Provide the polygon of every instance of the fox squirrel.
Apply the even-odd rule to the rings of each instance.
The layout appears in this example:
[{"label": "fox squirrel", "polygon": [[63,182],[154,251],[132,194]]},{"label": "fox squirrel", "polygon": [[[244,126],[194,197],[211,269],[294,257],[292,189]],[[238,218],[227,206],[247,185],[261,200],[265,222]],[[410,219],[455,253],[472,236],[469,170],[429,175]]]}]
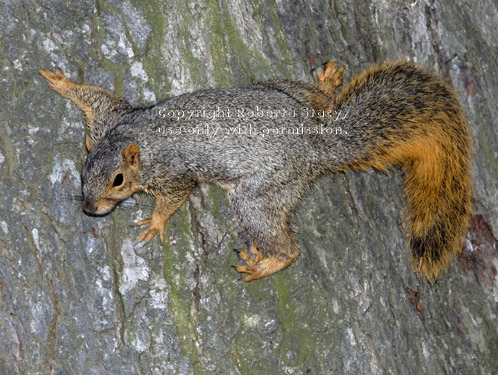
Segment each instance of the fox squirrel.
[{"label": "fox squirrel", "polygon": [[144,192],[156,197],[156,204],[151,217],[139,222],[148,226],[138,240],[149,242],[157,232],[163,241],[165,223],[187,199],[191,190],[200,182],[214,183],[225,190],[236,214],[241,234],[250,244],[248,250],[240,250],[239,255],[248,265],[235,267],[239,273],[247,273],[245,281],[260,279],[284,268],[297,258],[299,250],[288,226],[289,214],[317,177],[327,171],[362,170],[372,167],[381,171],[392,165],[402,166],[410,224],[411,260],[417,271],[433,282],[462,248],[462,242],[471,214],[472,187],[470,169],[471,145],[466,118],[453,90],[434,74],[405,61],[394,61],[375,65],[355,75],[336,99],[335,90],[341,85],[343,68],[337,69],[337,63],[328,62],[317,71],[318,84],[297,81],[273,80],[245,88],[208,89],[178,96],[147,108],[133,108],[122,98],[103,88],[75,83],[65,77],[61,71],[40,70],[41,74],[50,81],[49,87],[76,103],[85,114],[87,123],[86,146],[89,152],[82,171],[83,210],[90,215],[106,215],[121,201],[135,192]]}]

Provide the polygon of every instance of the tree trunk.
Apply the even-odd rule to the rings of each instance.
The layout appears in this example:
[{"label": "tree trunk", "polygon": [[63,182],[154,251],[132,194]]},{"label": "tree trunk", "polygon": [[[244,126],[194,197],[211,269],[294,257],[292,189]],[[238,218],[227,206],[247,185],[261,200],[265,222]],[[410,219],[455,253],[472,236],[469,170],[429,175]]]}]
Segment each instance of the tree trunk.
[{"label": "tree trunk", "polygon": [[[498,93],[497,3],[492,0],[448,2],[428,0],[320,1],[198,0],[194,2],[99,0],[95,1],[24,0],[0,2],[1,55],[0,173],[0,374],[480,374],[498,373],[498,283],[497,279],[498,185],[497,143]],[[330,175],[320,178],[292,216],[292,223],[302,254],[288,269],[256,282],[244,283],[229,265],[240,263],[233,248],[244,247],[223,192],[214,186],[201,185],[167,225],[167,239],[161,248],[158,238],[140,248],[135,241],[142,229],[134,221],[149,216],[154,201],[143,196],[129,200],[103,219],[83,215],[81,208],[80,170],[86,154],[83,144],[83,117],[76,107],[49,89],[38,69],[59,67],[74,80],[111,88],[134,105],[149,105],[168,96],[203,88],[242,85],[277,77],[310,81],[309,69],[331,58],[346,66],[345,81],[355,72],[376,62],[404,56],[435,69],[454,86],[468,114],[474,145],[475,215],[462,254],[433,286],[417,278],[410,267],[400,170]]]}]

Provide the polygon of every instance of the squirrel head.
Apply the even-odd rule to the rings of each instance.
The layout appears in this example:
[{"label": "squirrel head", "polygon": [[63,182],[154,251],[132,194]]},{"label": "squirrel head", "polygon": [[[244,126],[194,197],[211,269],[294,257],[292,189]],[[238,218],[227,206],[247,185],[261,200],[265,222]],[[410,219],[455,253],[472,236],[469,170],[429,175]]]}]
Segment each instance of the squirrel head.
[{"label": "squirrel head", "polygon": [[134,143],[122,146],[105,142],[105,144],[100,144],[89,153],[86,159],[82,174],[83,209],[86,214],[91,215],[99,216],[108,214],[117,204],[139,190],[140,185],[139,181],[140,163],[140,150],[138,145]]}]

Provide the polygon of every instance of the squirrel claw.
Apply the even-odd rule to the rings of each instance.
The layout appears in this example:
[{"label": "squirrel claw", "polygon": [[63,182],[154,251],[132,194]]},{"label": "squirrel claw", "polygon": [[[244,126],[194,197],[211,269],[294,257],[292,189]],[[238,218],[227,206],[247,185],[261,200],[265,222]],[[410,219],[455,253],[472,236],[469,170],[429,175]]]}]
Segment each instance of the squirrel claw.
[{"label": "squirrel claw", "polygon": [[138,225],[140,226],[151,222],[152,218],[150,217],[147,218],[137,222],[137,226]]}]

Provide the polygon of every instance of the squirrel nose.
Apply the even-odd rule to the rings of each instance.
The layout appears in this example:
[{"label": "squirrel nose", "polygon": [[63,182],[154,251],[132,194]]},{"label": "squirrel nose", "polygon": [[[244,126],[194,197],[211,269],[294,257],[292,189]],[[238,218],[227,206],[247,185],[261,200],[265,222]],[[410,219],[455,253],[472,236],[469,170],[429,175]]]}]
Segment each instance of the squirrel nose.
[{"label": "squirrel nose", "polygon": [[91,202],[85,200],[83,204],[83,211],[87,214],[93,214],[97,211],[97,207]]}]

